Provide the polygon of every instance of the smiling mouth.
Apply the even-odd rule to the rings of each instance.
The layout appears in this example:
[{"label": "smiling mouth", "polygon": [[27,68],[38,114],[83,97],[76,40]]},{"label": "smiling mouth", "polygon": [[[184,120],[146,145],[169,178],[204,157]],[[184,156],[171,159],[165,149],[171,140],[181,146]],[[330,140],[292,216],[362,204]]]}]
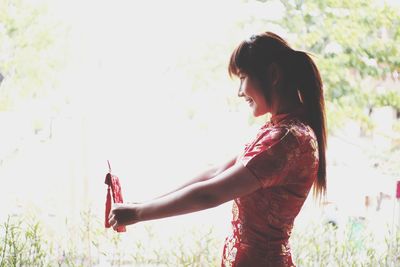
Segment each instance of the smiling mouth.
[{"label": "smiling mouth", "polygon": [[250,105],[254,103],[254,102],[251,98],[247,98],[245,99],[248,104]]}]

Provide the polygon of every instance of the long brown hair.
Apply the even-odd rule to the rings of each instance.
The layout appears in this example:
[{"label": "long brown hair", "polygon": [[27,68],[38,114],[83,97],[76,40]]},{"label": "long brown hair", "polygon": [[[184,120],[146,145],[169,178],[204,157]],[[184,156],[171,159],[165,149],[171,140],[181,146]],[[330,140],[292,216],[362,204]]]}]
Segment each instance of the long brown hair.
[{"label": "long brown hair", "polygon": [[322,80],[318,69],[311,57],[305,52],[293,50],[286,41],[277,35],[271,32],[266,32],[259,35],[254,35],[247,40],[242,41],[232,53],[228,69],[230,76],[238,76],[241,72],[252,76],[258,80],[262,86],[266,101],[270,103],[270,96],[271,92],[267,75],[267,68],[273,63],[279,66],[282,73],[284,88],[298,91],[306,111],[307,122],[313,130],[317,138],[319,154],[319,162],[317,178],[314,184],[314,196],[325,196],[326,192],[326,148],[327,144],[325,106]]}]

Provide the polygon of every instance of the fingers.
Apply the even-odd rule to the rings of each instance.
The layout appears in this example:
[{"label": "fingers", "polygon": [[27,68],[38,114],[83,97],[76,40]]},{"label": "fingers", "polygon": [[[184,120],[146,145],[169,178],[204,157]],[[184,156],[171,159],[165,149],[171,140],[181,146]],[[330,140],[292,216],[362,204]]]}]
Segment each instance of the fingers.
[{"label": "fingers", "polygon": [[114,230],[116,230],[116,229],[119,225],[118,226],[118,222],[115,217],[114,214],[110,214],[109,219],[109,223]]},{"label": "fingers", "polygon": [[120,226],[118,220],[117,215],[116,217],[115,211],[116,209],[115,208],[119,205],[114,204],[109,216],[108,221],[109,219],[109,223],[114,230],[117,230],[117,226],[118,227]]},{"label": "fingers", "polygon": [[114,204],[109,215],[108,220],[109,223],[113,228],[116,231],[117,227],[124,226],[132,224],[137,223],[135,212],[134,208],[133,208],[132,204],[127,204],[118,203]]}]

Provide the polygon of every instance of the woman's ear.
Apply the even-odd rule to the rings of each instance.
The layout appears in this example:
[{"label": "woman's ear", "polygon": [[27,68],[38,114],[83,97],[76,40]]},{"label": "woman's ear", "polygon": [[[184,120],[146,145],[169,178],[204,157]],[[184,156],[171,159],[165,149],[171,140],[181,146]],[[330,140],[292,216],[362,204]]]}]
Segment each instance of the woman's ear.
[{"label": "woman's ear", "polygon": [[282,73],[281,68],[274,62],[269,65],[267,70],[269,79],[271,81],[271,85],[274,86],[276,86],[281,83],[282,77]]}]

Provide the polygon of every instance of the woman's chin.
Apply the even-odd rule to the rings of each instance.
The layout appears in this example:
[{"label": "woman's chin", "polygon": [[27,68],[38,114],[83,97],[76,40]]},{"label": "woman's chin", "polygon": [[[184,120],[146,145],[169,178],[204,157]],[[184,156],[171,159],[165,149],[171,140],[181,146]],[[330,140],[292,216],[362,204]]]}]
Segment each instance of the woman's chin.
[{"label": "woman's chin", "polygon": [[254,117],[258,117],[262,115],[263,114],[259,114],[261,113],[256,110],[252,110],[254,111],[252,112]]},{"label": "woman's chin", "polygon": [[268,112],[264,112],[257,109],[253,109],[253,110],[252,112],[254,117],[259,117],[264,115]]}]

